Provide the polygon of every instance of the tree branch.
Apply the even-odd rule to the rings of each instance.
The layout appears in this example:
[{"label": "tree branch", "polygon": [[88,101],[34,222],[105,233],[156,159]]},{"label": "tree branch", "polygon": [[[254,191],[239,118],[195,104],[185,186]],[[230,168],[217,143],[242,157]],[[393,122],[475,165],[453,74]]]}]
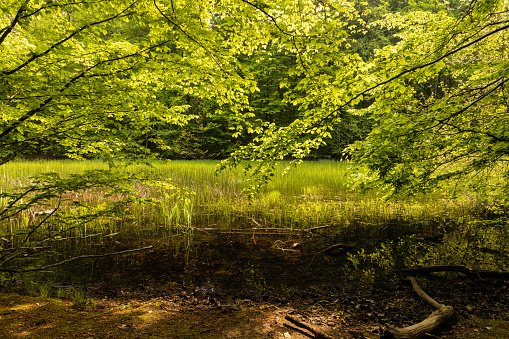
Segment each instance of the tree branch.
[{"label": "tree branch", "polygon": [[16,15],[11,22],[9,26],[8,26],[3,29],[3,33],[0,37],[0,46],[6,38],[11,32],[19,21],[20,20],[23,13],[26,9],[27,3],[28,5],[29,0],[25,0],[25,1],[20,7]]},{"label": "tree branch", "polygon": [[[154,5],[158,11],[169,23],[175,27],[180,31],[190,40],[206,51],[211,57],[214,62],[218,65],[221,70],[223,70],[222,66],[215,57],[213,52],[209,50],[209,49],[196,39],[193,37],[188,33],[178,24],[172,20],[161,10],[157,4],[156,0],[153,0]],[[173,5],[173,1],[172,4],[172,10],[174,13]]]},{"label": "tree branch", "polygon": [[[509,29],[509,25],[505,25],[485,34],[478,38],[466,44],[456,48],[433,60],[427,63],[415,66],[411,68],[401,72],[394,76],[388,79],[370,87],[360,92],[321,119],[313,127],[320,125],[326,120],[335,114],[355,100],[369,92],[377,88],[387,84],[407,74],[415,71],[432,65],[439,62],[444,59],[459,52],[460,51],[473,45],[499,32]],[[461,112],[457,113],[460,114]]]},{"label": "tree branch", "polygon": [[137,252],[153,248],[153,245],[135,249],[134,249],[99,255],[83,255],[64,260],[57,263],[52,264],[45,266],[22,270],[8,269],[4,269],[0,268],[0,272],[23,273],[44,270],[54,267],[58,266],[74,261],[83,259],[94,258],[98,258],[111,256],[124,254],[129,253]]},{"label": "tree branch", "polygon": [[[240,0],[243,2],[255,8],[261,12],[269,18],[280,32],[288,36],[295,37],[295,35],[286,31],[281,28],[274,17],[265,10],[258,5],[255,4],[247,0]],[[300,35],[299,35],[299,37],[305,37]]]},{"label": "tree branch", "polygon": [[[462,131],[452,124],[448,123],[451,119],[463,113],[482,100],[509,81],[509,78],[505,79],[502,77],[498,79],[481,88],[481,90],[485,89],[494,84],[498,82],[498,84],[478,97],[470,103],[457,111],[452,113],[448,116],[439,120],[433,125],[416,130],[415,129],[409,130],[403,133],[397,134],[394,137],[398,138],[410,135],[420,134],[432,129],[438,127],[442,125],[447,125],[451,126],[455,128],[459,131]],[[496,140],[501,141],[507,141],[506,139],[502,139],[490,133],[483,133],[491,137]]]},{"label": "tree branch", "polygon": [[[110,62],[117,61],[134,57],[142,55],[138,52],[105,60],[103,60],[89,67],[78,74],[71,79],[59,90],[53,95],[49,97],[45,100],[37,107],[30,110],[17,120],[15,121],[0,134],[0,139],[1,139],[11,132],[25,121],[40,111],[63,92],[81,78],[86,77],[86,74],[93,69],[103,64]],[[150,50],[165,44],[171,40],[166,40],[158,44],[151,46],[142,51],[142,52]]]},{"label": "tree branch", "polygon": [[10,75],[22,69],[28,65],[35,60],[47,54],[56,48],[72,38],[79,33],[93,26],[99,25],[119,18],[131,15],[133,13],[124,13],[136,4],[140,0],[136,0],[123,10],[115,15],[105,19],[96,22],[90,23],[86,25],[79,28],[69,35],[54,44],[41,53],[35,54],[24,62],[15,68],[8,71],[1,72],[6,75]]}]

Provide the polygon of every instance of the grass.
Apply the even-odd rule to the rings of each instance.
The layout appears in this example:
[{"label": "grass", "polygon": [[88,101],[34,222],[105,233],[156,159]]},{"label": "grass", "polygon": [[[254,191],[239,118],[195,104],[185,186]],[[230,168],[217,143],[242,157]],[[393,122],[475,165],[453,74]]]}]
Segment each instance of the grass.
[{"label": "grass", "polygon": [[[152,206],[133,205],[125,218],[132,224],[154,225],[171,227],[184,226],[229,228],[233,227],[262,225],[266,227],[305,228],[327,225],[335,225],[337,230],[350,227],[370,228],[382,228],[393,223],[402,221],[408,224],[409,228],[425,229],[437,224],[457,223],[470,216],[464,212],[472,210],[475,201],[458,202],[436,197],[423,197],[399,201],[385,201],[379,198],[375,192],[361,194],[350,188],[349,163],[328,161],[306,162],[283,177],[278,172],[274,178],[255,199],[249,200],[243,192],[246,184],[241,170],[232,170],[215,175],[216,161],[172,161],[153,163],[153,167],[131,166],[126,170],[149,172],[158,176],[171,179],[172,183],[183,189],[172,195],[163,195],[158,188],[138,186],[140,196],[155,198],[159,203]],[[98,161],[41,160],[10,162],[0,167],[0,186],[3,191],[9,191],[28,183],[31,177],[46,172],[58,172],[62,177],[94,169],[106,169],[107,165]],[[80,192],[73,198],[90,205],[99,205],[105,202],[104,192],[100,190]],[[18,222],[24,227],[38,210],[26,213]],[[5,198],[0,205],[5,206]]]}]

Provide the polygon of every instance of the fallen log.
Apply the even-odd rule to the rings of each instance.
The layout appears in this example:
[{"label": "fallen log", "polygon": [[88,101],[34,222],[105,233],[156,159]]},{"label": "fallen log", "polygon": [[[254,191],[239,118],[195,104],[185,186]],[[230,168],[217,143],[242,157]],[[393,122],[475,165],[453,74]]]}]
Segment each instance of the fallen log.
[{"label": "fallen log", "polygon": [[475,270],[469,267],[460,265],[436,265],[432,266],[429,266],[417,268],[401,270],[397,272],[410,275],[421,274],[426,274],[438,272],[456,272],[461,273],[467,276],[477,278],[496,278],[509,279],[509,272],[507,271]]},{"label": "fallen log", "polygon": [[382,335],[381,338],[412,339],[417,339],[421,338],[427,334],[435,331],[454,316],[454,311],[453,307],[444,305],[439,303],[433,299],[422,290],[417,283],[414,277],[410,277],[408,278],[417,294],[436,309],[433,313],[420,323],[403,328],[398,328],[387,325],[386,330]]}]

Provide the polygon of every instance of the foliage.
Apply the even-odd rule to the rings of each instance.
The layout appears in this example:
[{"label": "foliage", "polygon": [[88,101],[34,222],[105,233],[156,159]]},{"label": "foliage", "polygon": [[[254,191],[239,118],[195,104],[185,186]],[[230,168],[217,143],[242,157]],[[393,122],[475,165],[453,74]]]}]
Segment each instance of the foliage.
[{"label": "foliage", "polygon": [[[157,100],[157,93],[163,89],[177,90],[204,98],[215,98],[219,105],[238,112],[247,102],[245,92],[254,86],[251,80],[241,77],[235,70],[233,52],[224,48],[224,40],[212,23],[214,14],[224,11],[237,2],[212,3],[204,1],[188,6],[184,2],[166,1],[70,1],[51,2],[43,1],[10,1],[0,3],[0,51],[4,59],[0,71],[0,114],[0,159],[2,163],[20,155],[37,152],[66,154],[76,158],[93,155],[108,159],[149,156],[146,148],[140,146],[138,141],[160,123],[181,125],[193,117],[183,114],[190,106],[183,104],[166,105]],[[171,140],[155,138],[151,141],[163,149]],[[252,6],[239,2],[239,6],[248,8]]]},{"label": "foliage", "polygon": [[[441,182],[452,178],[465,179],[470,189],[492,190],[496,187],[506,189],[507,162],[507,83],[509,67],[507,56],[507,2],[497,2],[486,8],[484,2],[475,3],[461,19],[455,19],[443,14],[416,12],[405,16],[397,15],[387,16],[381,25],[402,27],[401,40],[397,45],[379,50],[376,62],[385,68],[385,73],[379,72],[373,94],[375,102],[369,109],[375,116],[376,126],[365,142],[360,142],[351,149],[355,159],[367,166],[374,175],[373,179],[390,185],[391,190],[398,191],[406,187],[411,190],[432,188]],[[492,174],[504,177],[503,182],[496,182]]]},{"label": "foliage", "polygon": [[[78,158],[96,156],[110,160],[122,158],[147,158],[155,155],[187,157],[219,157],[234,151],[221,167],[237,166],[244,160],[252,161],[246,169],[253,177],[252,188],[257,189],[269,180],[279,160],[290,158],[297,164],[318,148],[337,159],[345,146],[362,137],[374,126],[368,139],[350,148],[353,159],[367,166],[372,180],[389,185],[390,191],[432,188],[445,179],[480,177],[493,170],[505,173],[506,148],[507,12],[507,1],[470,1],[459,8],[461,3],[413,2],[370,2],[366,3],[293,1],[276,0],[261,2],[235,0],[186,4],[180,1],[126,2],[118,0],[70,2],[25,1],[20,3],[12,0],[1,3],[0,47],[4,60],[0,73],[1,88],[0,157],[2,164],[22,154],[56,153]],[[366,45],[363,37],[377,36],[378,45]],[[472,188],[480,188],[481,181],[472,181]],[[504,184],[485,181],[496,186]]]},{"label": "foliage", "polygon": [[317,73],[308,73],[305,66],[291,74],[304,77],[294,88],[286,79],[281,85],[291,91],[288,99],[304,113],[282,127],[268,121],[253,142],[237,151],[222,166],[236,165],[246,158],[252,160],[249,169],[257,180],[252,187],[257,189],[269,180],[274,170],[275,161],[291,156],[297,163],[314,149],[322,145],[342,112],[373,117],[374,127],[367,139],[349,148],[354,160],[369,170],[364,182],[384,184],[388,194],[403,191],[429,190],[453,179],[462,179],[467,185],[458,187],[492,193],[505,191],[507,180],[507,90],[507,5],[506,1],[475,1],[465,5],[455,18],[447,12],[412,11],[407,14],[389,14],[375,24],[390,29],[397,29],[398,42],[377,51],[373,60],[362,60],[343,46],[339,51],[325,50],[318,56],[307,56],[311,60],[326,59]]},{"label": "foliage", "polygon": [[426,257],[425,253],[429,250],[429,245],[420,242],[412,236],[408,237],[403,237],[397,240],[390,240],[386,241],[369,253],[362,249],[358,252],[353,254],[348,253],[348,259],[350,262],[352,271],[349,273],[347,268],[347,275],[357,275],[370,282],[385,276],[390,273],[399,270],[415,266],[418,267],[426,263]]}]

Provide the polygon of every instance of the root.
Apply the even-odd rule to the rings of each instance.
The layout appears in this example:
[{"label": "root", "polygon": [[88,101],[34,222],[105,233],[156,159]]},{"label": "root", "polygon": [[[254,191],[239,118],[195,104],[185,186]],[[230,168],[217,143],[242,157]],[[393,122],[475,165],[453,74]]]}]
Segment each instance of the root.
[{"label": "root", "polygon": [[332,337],[318,329],[308,324],[303,322],[296,318],[290,315],[286,315],[285,318],[287,320],[293,324],[301,328],[303,328],[312,333],[316,339],[333,339]]},{"label": "root", "polygon": [[387,325],[386,331],[382,334],[381,338],[413,339],[420,339],[428,333],[436,331],[442,325],[450,320],[454,315],[454,311],[453,307],[444,305],[439,303],[424,292],[419,286],[413,276],[408,278],[417,294],[436,309],[433,313],[420,323],[403,328],[397,328]]}]

